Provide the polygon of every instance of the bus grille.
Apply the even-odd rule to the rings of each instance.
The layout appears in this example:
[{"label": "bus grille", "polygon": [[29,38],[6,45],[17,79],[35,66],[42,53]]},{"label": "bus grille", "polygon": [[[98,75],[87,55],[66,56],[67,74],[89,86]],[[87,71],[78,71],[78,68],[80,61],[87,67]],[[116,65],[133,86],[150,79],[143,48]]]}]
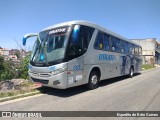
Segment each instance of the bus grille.
[{"label": "bus grille", "polygon": [[41,77],[50,77],[51,76],[50,73],[37,73],[32,71],[28,71],[34,76]]},{"label": "bus grille", "polygon": [[32,77],[30,78],[34,81],[32,82],[38,82],[44,84],[48,84],[49,80],[47,80],[37,79]]}]

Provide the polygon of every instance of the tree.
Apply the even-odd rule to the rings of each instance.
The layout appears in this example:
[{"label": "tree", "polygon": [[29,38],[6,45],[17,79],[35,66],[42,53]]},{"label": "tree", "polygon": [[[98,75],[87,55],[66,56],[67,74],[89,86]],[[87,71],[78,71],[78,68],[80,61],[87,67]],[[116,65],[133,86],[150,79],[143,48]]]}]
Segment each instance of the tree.
[{"label": "tree", "polygon": [[22,59],[21,65],[19,67],[13,63],[15,62],[11,60],[4,61],[4,58],[0,56],[0,81],[5,80],[10,80],[14,78],[22,78],[27,79],[28,77],[28,66],[30,58],[31,55],[30,55],[26,56],[26,57]]},{"label": "tree", "polygon": [[6,60],[8,61],[4,61],[3,64],[3,70],[1,71],[0,78],[1,82],[3,80],[9,80],[17,77],[17,74],[15,74],[16,72],[15,73],[16,69],[14,65],[12,60]]},{"label": "tree", "polygon": [[15,54],[19,60],[20,57],[20,51],[18,49],[15,53]]},{"label": "tree", "polygon": [[4,70],[4,64],[3,66],[4,61],[4,57],[0,56],[0,72]]},{"label": "tree", "polygon": [[4,57],[0,56],[0,70],[4,69],[3,68]]},{"label": "tree", "polygon": [[28,66],[31,55],[26,56],[25,58],[23,58],[19,71],[19,77],[21,78],[28,79]]}]

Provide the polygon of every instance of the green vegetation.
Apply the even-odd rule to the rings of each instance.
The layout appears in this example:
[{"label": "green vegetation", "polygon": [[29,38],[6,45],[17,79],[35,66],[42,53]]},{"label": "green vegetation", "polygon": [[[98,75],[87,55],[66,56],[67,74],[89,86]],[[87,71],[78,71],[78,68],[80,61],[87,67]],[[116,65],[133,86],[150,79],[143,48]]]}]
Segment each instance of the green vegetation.
[{"label": "green vegetation", "polygon": [[0,92],[0,98],[9,97],[14,96],[20,94],[26,94],[24,93],[39,91],[36,89],[30,89],[28,90],[19,90],[21,91],[17,90],[13,90],[5,92]]},{"label": "green vegetation", "polygon": [[23,90],[19,91],[14,90],[16,91],[4,92],[0,92],[0,99],[1,97],[0,102],[8,101],[6,100],[11,100],[24,97],[31,96],[37,94],[39,94],[41,92],[36,89],[32,89],[30,90],[21,91]]},{"label": "green vegetation", "polygon": [[17,57],[19,59],[21,55],[20,51],[16,51],[15,54]]},{"label": "green vegetation", "polygon": [[5,61],[3,57],[1,55],[0,57],[0,81],[10,79],[15,77],[13,76],[16,76],[14,69],[13,62],[10,60]]},{"label": "green vegetation", "polygon": [[21,65],[19,69],[19,76],[17,77],[21,78],[28,79],[28,67],[29,61],[31,56],[29,55],[24,58],[23,59],[21,63]]},{"label": "green vegetation", "polygon": [[[3,71],[4,69],[4,64],[3,66],[4,60],[4,59],[1,55],[0,57],[0,75],[1,75]],[[1,78],[1,76],[0,77]],[[0,80],[1,80],[1,79],[0,79]]]},{"label": "green vegetation", "polygon": [[[30,55],[27,56],[21,60],[21,62],[17,64],[15,64],[15,62],[11,60],[4,60],[4,57],[2,56],[0,56],[0,84],[2,81],[9,80],[18,78],[27,79],[28,79],[28,66],[30,58]],[[40,93],[40,91],[39,90],[35,88],[34,83],[30,82],[27,80],[24,82],[19,86],[16,86],[19,88],[17,89],[2,91],[0,91],[0,102],[2,102],[8,100],[20,98],[28,96],[30,96]],[[18,52],[15,54],[19,57],[20,57],[19,53]]]},{"label": "green vegetation", "polygon": [[155,66],[150,64],[145,64],[147,65],[142,65],[142,69],[146,70],[150,69],[155,68]]},{"label": "green vegetation", "polygon": [[14,64],[14,61],[10,60],[4,60],[4,59],[1,55],[0,58],[0,81],[9,80],[15,78],[22,78],[27,79],[28,77],[28,65],[30,57],[30,55],[29,55],[24,58],[22,60],[20,64],[21,65]]},{"label": "green vegetation", "polygon": [[2,64],[3,69],[1,69],[1,75],[0,73],[1,77],[0,75],[0,80],[8,80],[13,78],[17,78],[17,75],[15,71],[16,71],[16,67],[15,69],[13,62],[10,60],[6,60],[8,61],[4,61]]}]

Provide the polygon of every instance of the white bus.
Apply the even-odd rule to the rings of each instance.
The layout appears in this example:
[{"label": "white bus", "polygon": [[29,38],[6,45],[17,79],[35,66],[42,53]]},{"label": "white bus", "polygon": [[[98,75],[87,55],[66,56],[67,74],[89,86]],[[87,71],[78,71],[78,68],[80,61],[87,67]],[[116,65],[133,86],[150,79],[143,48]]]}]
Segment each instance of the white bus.
[{"label": "white bus", "polygon": [[119,35],[101,27],[93,23],[85,21],[71,21],[63,23],[54,25],[46,28],[39,33],[34,33],[28,34],[23,37],[23,45],[25,45],[27,38],[37,36],[33,49],[29,65],[29,71],[28,71],[30,78],[33,82],[37,82],[41,83],[45,86],[61,89],[65,89],[71,87],[78,86],[86,83],[89,89],[94,89],[98,87],[99,81],[115,77],[128,75],[132,78],[133,74],[138,72],[141,70],[142,58],[141,56],[142,52],[142,48],[137,44]]}]

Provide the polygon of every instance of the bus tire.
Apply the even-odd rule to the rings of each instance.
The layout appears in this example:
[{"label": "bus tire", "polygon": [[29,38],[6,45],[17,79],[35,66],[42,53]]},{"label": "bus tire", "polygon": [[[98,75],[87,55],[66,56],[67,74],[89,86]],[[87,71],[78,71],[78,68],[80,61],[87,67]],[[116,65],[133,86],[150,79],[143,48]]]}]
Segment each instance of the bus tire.
[{"label": "bus tire", "polygon": [[98,86],[99,80],[100,78],[97,72],[97,70],[96,72],[95,70],[91,72],[89,77],[89,81],[87,85],[88,88],[92,90],[92,89],[96,89]]},{"label": "bus tire", "polygon": [[134,74],[134,68],[132,67],[130,68],[129,77],[132,78]]}]

